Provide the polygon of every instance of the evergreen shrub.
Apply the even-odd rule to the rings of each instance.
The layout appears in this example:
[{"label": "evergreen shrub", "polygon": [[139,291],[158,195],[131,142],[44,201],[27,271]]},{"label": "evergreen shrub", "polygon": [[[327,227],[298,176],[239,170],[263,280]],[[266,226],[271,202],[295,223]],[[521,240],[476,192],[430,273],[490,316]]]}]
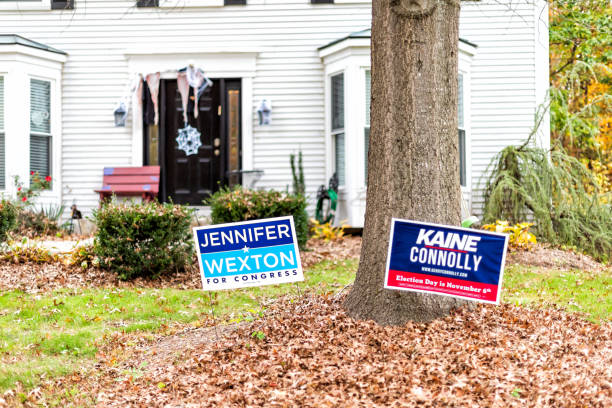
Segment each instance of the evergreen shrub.
[{"label": "evergreen shrub", "polygon": [[115,271],[121,279],[127,280],[137,276],[156,277],[163,272],[181,270],[192,257],[192,239],[190,230],[191,210],[178,205],[153,202],[140,204],[126,203],[105,205],[93,214],[97,229],[94,242],[94,253],[98,257],[100,266]]},{"label": "evergreen shrub", "polygon": [[612,258],[612,206],[608,204],[610,196],[599,194],[600,188],[595,177],[580,161],[569,155],[559,146],[550,151],[533,147],[526,143],[521,146],[507,146],[492,161],[487,172],[489,176],[484,194],[485,203],[483,218],[484,223],[494,223],[498,220],[505,220],[513,224],[528,221],[534,224],[534,233],[540,240],[554,244],[574,247],[602,262],[610,262]]},{"label": "evergreen shrub", "polygon": [[16,223],[18,212],[17,207],[11,202],[7,200],[0,200],[0,243],[5,242],[8,236],[9,232],[16,228]]},{"label": "evergreen shrub", "polygon": [[246,189],[238,186],[232,189],[224,188],[217,192],[205,203],[211,206],[211,216],[213,224],[227,223],[285,216],[293,216],[299,246],[304,249],[308,236],[308,216],[306,210],[306,199],[301,195],[292,195],[282,192],[272,190],[268,191],[258,191]]}]

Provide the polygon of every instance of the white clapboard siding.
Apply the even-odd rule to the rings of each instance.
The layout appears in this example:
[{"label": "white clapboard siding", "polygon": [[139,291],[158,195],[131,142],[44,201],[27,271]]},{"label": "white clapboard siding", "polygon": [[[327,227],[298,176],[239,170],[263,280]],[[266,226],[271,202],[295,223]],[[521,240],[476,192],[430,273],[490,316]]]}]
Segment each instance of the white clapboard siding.
[{"label": "white clapboard siding", "polygon": [[[135,8],[136,1],[76,0],[76,9],[72,11],[0,12],[0,34],[17,34],[62,50],[69,54],[63,73],[63,124],[62,155],[63,203],[68,206],[74,202],[87,213],[98,205],[98,196],[92,191],[101,186],[103,166],[131,166],[132,155],[131,114],[126,128],[114,128],[112,113],[119,99],[124,95],[129,78],[125,50],[142,47],[179,48],[191,44],[201,44],[203,48],[231,44],[241,47],[253,47],[258,54],[253,82],[253,106],[251,112],[243,112],[253,116],[253,168],[266,170],[257,187],[284,189],[291,186],[289,155],[302,149],[308,194],[313,198],[318,185],[325,183],[325,163],[323,66],[317,48],[341,37],[370,26],[371,13],[369,4],[310,5],[309,0],[250,0],[246,6],[182,8]],[[265,97],[273,102],[272,126],[259,127],[256,122],[256,106]]]},{"label": "white clapboard siding", "polygon": [[[308,195],[313,201],[319,184],[325,184],[325,124],[324,67],[318,54],[318,47],[370,26],[371,4],[360,0],[338,4],[311,5],[309,0],[248,0],[247,6],[153,8],[137,8],[134,0],[76,0],[76,10],[0,12],[0,34],[17,34],[67,52],[62,79],[62,195],[65,206],[74,202],[87,213],[98,205],[98,196],[92,191],[101,186],[103,166],[132,166],[133,154],[131,113],[126,128],[114,128],[112,113],[121,97],[125,95],[129,77],[125,51],[139,49],[184,49],[196,43],[204,48],[221,47],[250,49],[257,53],[255,75],[252,82],[253,107],[243,114],[251,116],[253,133],[253,168],[266,170],[257,187],[281,189],[292,186],[288,155],[302,149]],[[492,158],[504,145],[521,143],[530,132],[544,84],[537,85],[537,77],[541,81],[543,55],[547,55],[547,36],[543,43],[536,30],[542,7],[535,4],[544,0],[484,0],[477,2],[461,2],[460,36],[478,46],[470,69],[469,171],[473,209],[477,214],[482,205],[477,183]],[[272,126],[258,127],[256,109],[263,98],[272,101]]]},{"label": "white clapboard siding", "polygon": [[[544,100],[538,88],[546,89],[548,85],[547,76],[542,76],[537,67],[544,62],[547,74],[548,52],[548,41],[547,32],[543,42],[538,37],[538,19],[548,17],[544,2],[537,0],[487,0],[478,2],[461,2],[460,37],[478,45],[471,67],[470,117],[471,121],[469,140],[471,151],[471,189],[472,211],[477,214],[481,213],[483,204],[481,187],[485,180],[483,176],[493,157],[505,146],[523,143],[534,126],[536,109]],[[544,129],[549,125],[545,120]]]}]

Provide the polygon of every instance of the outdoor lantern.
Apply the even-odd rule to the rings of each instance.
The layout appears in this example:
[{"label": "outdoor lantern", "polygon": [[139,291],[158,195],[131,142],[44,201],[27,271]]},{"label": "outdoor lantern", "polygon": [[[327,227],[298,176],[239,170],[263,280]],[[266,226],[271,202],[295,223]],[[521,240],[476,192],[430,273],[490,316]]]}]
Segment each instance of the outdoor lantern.
[{"label": "outdoor lantern", "polygon": [[264,99],[261,103],[257,111],[259,118],[259,125],[270,125],[271,123],[271,104],[268,100]]},{"label": "outdoor lantern", "polygon": [[114,112],[114,117],[115,127],[125,127],[127,119],[128,114],[126,106],[124,102],[120,102],[118,107],[117,108]]}]

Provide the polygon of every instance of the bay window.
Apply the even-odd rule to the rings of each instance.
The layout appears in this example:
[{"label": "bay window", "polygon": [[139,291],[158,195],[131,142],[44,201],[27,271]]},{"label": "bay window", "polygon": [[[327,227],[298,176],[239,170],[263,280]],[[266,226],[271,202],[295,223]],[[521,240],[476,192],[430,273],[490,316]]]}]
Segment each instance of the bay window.
[{"label": "bay window", "polygon": [[38,173],[43,178],[51,174],[51,152],[52,140],[50,111],[51,113],[51,82],[37,79],[30,79],[30,172]]},{"label": "bay window", "polygon": [[6,188],[5,171],[5,132],[4,109],[4,76],[0,76],[0,190],[4,190]]},{"label": "bay window", "polygon": [[344,119],[344,73],[331,76],[331,133],[333,141],[334,155],[334,167],[338,178],[339,186],[345,185],[345,142]]},{"label": "bay window", "polygon": [[459,148],[459,152],[460,184],[465,187],[467,186],[466,149],[466,136],[464,114],[464,85],[463,74],[459,72],[458,77],[458,126]]}]

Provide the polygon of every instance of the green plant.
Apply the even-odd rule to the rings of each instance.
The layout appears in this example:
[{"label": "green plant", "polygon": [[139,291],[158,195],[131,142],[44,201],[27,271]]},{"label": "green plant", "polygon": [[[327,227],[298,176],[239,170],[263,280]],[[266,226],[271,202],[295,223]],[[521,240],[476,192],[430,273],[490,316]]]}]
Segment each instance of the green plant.
[{"label": "green plant", "polygon": [[233,189],[225,188],[212,195],[205,203],[211,206],[211,216],[213,224],[235,222],[292,215],[294,219],[298,243],[301,248],[305,246],[308,236],[308,216],[306,210],[306,201],[304,196],[294,195],[276,191],[258,191],[246,189],[236,185]]},{"label": "green plant", "polygon": [[5,242],[8,236],[8,233],[15,229],[17,222],[18,209],[16,207],[12,202],[4,199],[0,201],[0,243]]},{"label": "green plant", "polygon": [[97,229],[94,242],[94,252],[100,261],[100,266],[115,271],[121,279],[127,280],[137,276],[155,277],[166,271],[182,269],[191,258],[192,250],[190,227],[191,211],[185,207],[177,205],[153,202],[138,204],[128,203],[116,204],[110,203],[93,213]]},{"label": "green plant", "polygon": [[321,223],[314,218],[310,220],[311,224],[311,233],[313,238],[318,239],[322,239],[326,241],[334,240],[342,238],[344,236],[346,225],[344,225],[337,227],[332,226],[330,222]]},{"label": "green plant", "polygon": [[90,267],[95,267],[99,266],[99,258],[95,254],[93,245],[83,245],[77,247],[70,253],[66,262],[69,265],[79,266],[83,269],[87,269]]},{"label": "green plant", "polygon": [[493,224],[482,225],[484,229],[491,231],[509,234],[509,246],[514,248],[525,249],[531,249],[537,242],[536,236],[529,232],[529,228],[535,224],[529,223],[520,223],[512,225],[507,221],[502,221],[498,220]]},{"label": "green plant", "polygon": [[485,205],[483,219],[484,223],[491,223],[501,219],[516,223],[526,220],[534,221],[534,234],[540,239],[554,244],[574,246],[603,262],[610,260],[612,248],[612,206],[604,204],[599,192],[597,181],[581,162],[567,154],[560,146],[550,151],[532,147],[527,142],[520,147],[508,146],[495,156],[486,172],[489,176],[485,191]]},{"label": "green plant", "polygon": [[63,206],[50,205],[46,207],[41,207],[38,211],[34,207],[34,199],[39,196],[42,191],[50,188],[52,179],[49,175],[43,179],[37,172],[31,172],[30,184],[28,188],[21,182],[19,176],[14,176],[14,183],[17,197],[15,201],[15,205],[18,209],[18,223],[17,233],[22,236],[33,238],[42,235],[54,235],[60,230],[58,223],[64,210]]},{"label": "green plant", "polygon": [[295,161],[295,154],[290,154],[290,161],[292,173],[293,185],[293,191],[294,195],[298,195],[305,196],[305,188],[304,175],[303,164],[302,151],[300,150],[298,154],[297,167]]},{"label": "green plant", "polygon": [[261,341],[265,340],[266,336],[262,331],[254,331],[253,333],[252,331],[251,337]]},{"label": "green plant", "polygon": [[14,176],[14,183],[17,194],[17,204],[26,207],[32,205],[33,201],[42,191],[50,188],[52,180],[51,176],[47,176],[43,179],[38,172],[30,171],[30,184],[28,188],[22,183],[19,176]]},{"label": "green plant", "polygon": [[47,249],[31,244],[27,238],[24,238],[22,242],[10,244],[7,250],[0,255],[0,259],[9,262],[17,264],[26,263],[33,263],[40,264],[57,262],[60,258],[56,254],[52,253]]},{"label": "green plant", "polygon": [[35,238],[41,236],[54,235],[61,230],[57,222],[50,219],[45,215],[44,211],[38,211],[28,208],[20,208],[18,215],[18,228],[17,232],[20,236],[24,236],[30,238]]}]

